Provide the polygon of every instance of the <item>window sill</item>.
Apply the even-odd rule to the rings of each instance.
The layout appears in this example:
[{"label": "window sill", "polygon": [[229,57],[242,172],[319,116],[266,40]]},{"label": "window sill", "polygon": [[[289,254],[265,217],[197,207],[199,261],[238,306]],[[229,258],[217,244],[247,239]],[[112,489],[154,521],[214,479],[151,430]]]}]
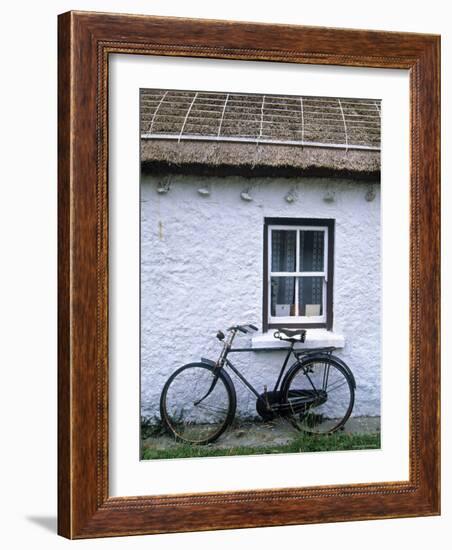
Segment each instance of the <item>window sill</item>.
[{"label": "window sill", "polygon": [[[296,344],[295,349],[306,349],[331,346],[338,348],[343,348],[345,344],[345,340],[343,335],[324,329],[306,329],[307,331],[305,344]],[[274,338],[274,332],[277,330],[271,329],[269,331],[253,337],[251,341],[252,348],[257,350],[262,349],[285,349],[289,347],[289,343]]]}]

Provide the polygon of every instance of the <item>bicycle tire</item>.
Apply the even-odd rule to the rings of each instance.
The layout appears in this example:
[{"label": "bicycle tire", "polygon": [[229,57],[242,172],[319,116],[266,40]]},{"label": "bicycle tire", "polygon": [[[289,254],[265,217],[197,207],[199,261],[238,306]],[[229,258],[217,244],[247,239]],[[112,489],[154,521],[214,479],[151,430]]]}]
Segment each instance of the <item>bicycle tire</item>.
[{"label": "bicycle tire", "polygon": [[[204,363],[191,363],[181,367],[170,376],[163,388],[160,400],[160,410],[162,422],[168,431],[177,441],[197,445],[212,443],[223,433],[232,422],[236,409],[236,394],[232,381],[227,373]],[[216,376],[217,380],[212,391],[206,396]]]},{"label": "bicycle tire", "polygon": [[283,414],[298,430],[314,434],[320,434],[333,433],[344,427],[353,410],[355,397],[355,385],[353,376],[333,357],[327,357],[323,355],[309,356],[293,365],[288,372],[282,384],[282,408]]}]

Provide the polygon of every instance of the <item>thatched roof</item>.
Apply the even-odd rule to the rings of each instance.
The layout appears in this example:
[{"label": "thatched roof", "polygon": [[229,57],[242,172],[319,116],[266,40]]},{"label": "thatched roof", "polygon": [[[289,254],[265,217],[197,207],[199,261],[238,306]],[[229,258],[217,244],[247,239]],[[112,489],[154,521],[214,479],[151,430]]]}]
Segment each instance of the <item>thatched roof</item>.
[{"label": "thatched roof", "polygon": [[143,169],[163,173],[170,172],[225,175],[229,174],[254,175],[345,175],[367,179],[378,179],[380,171],[380,101],[371,99],[330,98],[305,96],[279,96],[271,95],[160,90],[141,90],[141,157]]}]

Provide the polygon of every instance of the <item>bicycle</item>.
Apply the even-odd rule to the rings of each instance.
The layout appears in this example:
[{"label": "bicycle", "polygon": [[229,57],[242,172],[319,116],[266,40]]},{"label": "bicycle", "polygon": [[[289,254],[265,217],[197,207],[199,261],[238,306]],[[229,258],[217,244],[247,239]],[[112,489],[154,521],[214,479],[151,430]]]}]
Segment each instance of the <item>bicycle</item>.
[{"label": "bicycle", "polygon": [[[273,336],[289,343],[286,356],[282,365],[273,390],[269,392],[264,385],[264,392],[260,394],[239,370],[233,365],[228,356],[233,353],[262,351],[251,348],[231,348],[238,331],[245,334],[258,329],[253,324],[230,326],[228,338],[221,330],[215,336],[224,344],[217,362],[202,358],[200,362],[189,363],[176,370],[165,383],[160,397],[160,411],[163,424],[177,441],[199,445],[211,443],[220,437],[231,424],[235,416],[237,400],[234,384],[225,368],[229,368],[256,398],[256,410],[265,422],[279,417],[288,420],[296,429],[313,434],[332,433],[343,428],[351,414],[354,404],[356,383],[352,372],[345,362],[331,353],[337,348],[296,349],[295,344],[305,342],[306,330],[279,329]],[[291,355],[295,356],[295,361],[285,373]],[[276,348],[265,348],[267,352]]]}]

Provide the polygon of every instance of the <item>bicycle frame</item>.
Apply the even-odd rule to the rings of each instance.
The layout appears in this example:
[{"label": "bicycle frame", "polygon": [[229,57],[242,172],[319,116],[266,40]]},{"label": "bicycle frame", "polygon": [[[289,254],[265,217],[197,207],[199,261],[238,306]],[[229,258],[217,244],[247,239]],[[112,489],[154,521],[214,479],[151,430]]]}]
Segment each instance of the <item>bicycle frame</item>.
[{"label": "bicycle frame", "polygon": [[[234,373],[258,399],[260,396],[260,394],[254,387],[246,378],[232,363],[228,358],[229,353],[256,352],[256,349],[252,348],[238,348],[232,349],[231,347],[226,353],[224,357],[225,364],[231,369]],[[285,359],[281,368],[274,387],[273,391],[276,392],[281,382],[282,378],[287,366],[289,359],[293,352],[293,343],[288,349]],[[268,348],[274,351],[282,351],[274,348]],[[263,351],[269,350],[267,348],[262,350]],[[295,359],[296,359],[295,353],[294,355]]]},{"label": "bicycle frame", "polygon": [[[229,353],[257,352],[260,351],[281,351],[285,348],[232,348],[227,345],[220,357],[224,366],[227,365],[234,373],[258,399],[261,395],[247,379],[233,364],[228,358]],[[326,353],[330,355],[335,348],[333,347],[318,348],[304,349],[300,350],[294,348],[295,343],[291,342],[291,346],[287,348],[287,353],[281,368],[274,387],[272,391],[276,392],[282,383],[284,372],[285,372],[291,355],[293,355],[295,360],[299,361],[301,356],[307,356],[318,353]]]},{"label": "bicycle frame", "polygon": [[[233,364],[228,358],[229,353],[257,352],[260,351],[280,351],[287,349],[287,353],[285,359],[281,368],[274,387],[272,391],[277,392],[283,380],[283,376],[287,366],[290,356],[293,354],[296,361],[300,361],[300,356],[307,357],[311,355],[322,353],[331,356],[334,347],[330,347],[303,349],[293,349],[296,342],[291,341],[288,348],[232,348],[232,344],[236,335],[236,330],[231,332],[229,336],[225,341],[219,357],[216,363],[207,359],[201,358],[201,361],[211,365],[220,370],[226,366],[228,366],[245,386],[249,389],[258,400],[262,397],[256,389],[238,369]],[[216,376],[207,392],[197,403],[202,402],[213,390],[218,380],[218,376]],[[345,368],[349,371],[348,367],[344,364]],[[351,375],[353,380],[354,383],[353,375]],[[264,386],[266,392],[266,387]]]}]

